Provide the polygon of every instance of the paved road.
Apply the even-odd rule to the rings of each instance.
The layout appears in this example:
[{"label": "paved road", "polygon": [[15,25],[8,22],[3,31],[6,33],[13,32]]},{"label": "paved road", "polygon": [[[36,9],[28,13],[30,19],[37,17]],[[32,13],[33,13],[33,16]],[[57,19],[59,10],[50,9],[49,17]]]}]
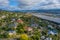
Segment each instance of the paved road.
[{"label": "paved road", "polygon": [[33,15],[40,18],[51,21],[55,22],[60,24],[60,18],[56,18],[43,15],[37,14],[38,13],[34,14],[31,15]]}]

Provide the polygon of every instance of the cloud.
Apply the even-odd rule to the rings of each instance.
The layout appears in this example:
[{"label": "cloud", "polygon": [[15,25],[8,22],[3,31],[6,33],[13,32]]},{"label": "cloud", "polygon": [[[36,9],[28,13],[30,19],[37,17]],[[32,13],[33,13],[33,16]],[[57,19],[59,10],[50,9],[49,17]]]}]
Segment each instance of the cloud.
[{"label": "cloud", "polygon": [[[12,0],[12,2],[10,2],[11,0],[0,0],[0,9],[3,9],[3,10],[17,10],[18,8],[17,6],[14,6],[14,3],[16,1]],[[9,4],[12,3],[12,5]],[[16,4],[15,5],[16,5]],[[19,8],[20,9],[20,8]]]},{"label": "cloud", "polygon": [[13,10],[32,10],[45,9],[60,9],[60,0],[0,0],[0,9]]},{"label": "cloud", "polygon": [[9,5],[9,1],[7,0],[0,0],[0,6],[5,6]]},{"label": "cloud", "polygon": [[19,0],[19,2],[21,2],[25,4],[26,5],[23,5],[22,9],[28,10],[29,9],[35,10],[40,9],[56,9],[60,8],[60,1],[58,0]]}]

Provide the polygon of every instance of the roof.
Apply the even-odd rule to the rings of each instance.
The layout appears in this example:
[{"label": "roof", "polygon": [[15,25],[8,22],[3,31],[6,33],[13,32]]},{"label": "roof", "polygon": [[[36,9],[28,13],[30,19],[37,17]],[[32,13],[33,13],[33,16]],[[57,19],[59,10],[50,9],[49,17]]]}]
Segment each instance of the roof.
[{"label": "roof", "polygon": [[16,27],[17,25],[16,21],[15,23],[8,24],[8,27]]},{"label": "roof", "polygon": [[57,34],[57,31],[55,30],[50,30],[49,29],[48,34],[53,34],[51,35]]},{"label": "roof", "polygon": [[16,33],[16,31],[10,30],[11,31],[7,31],[10,33]]},{"label": "roof", "polygon": [[17,20],[18,23],[24,22],[21,20]]}]

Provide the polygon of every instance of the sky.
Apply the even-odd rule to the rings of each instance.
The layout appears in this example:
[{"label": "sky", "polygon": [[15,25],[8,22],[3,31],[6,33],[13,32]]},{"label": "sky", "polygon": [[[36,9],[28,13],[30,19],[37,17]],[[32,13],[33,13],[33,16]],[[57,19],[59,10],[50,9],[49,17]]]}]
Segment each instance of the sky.
[{"label": "sky", "polygon": [[46,9],[60,9],[60,0],[0,0],[0,9],[9,10],[35,10],[44,9],[48,10]]}]

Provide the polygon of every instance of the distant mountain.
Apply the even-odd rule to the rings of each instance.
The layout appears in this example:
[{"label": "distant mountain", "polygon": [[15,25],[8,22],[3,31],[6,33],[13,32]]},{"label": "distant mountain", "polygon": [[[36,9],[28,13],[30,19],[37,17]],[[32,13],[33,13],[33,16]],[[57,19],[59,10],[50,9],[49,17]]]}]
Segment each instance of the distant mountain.
[{"label": "distant mountain", "polygon": [[[5,11],[17,12],[30,12],[41,13],[54,13],[58,14],[56,13],[60,14],[60,9],[52,9],[46,10],[42,10],[38,9],[40,10],[12,10],[14,11],[8,10],[2,10]],[[0,9],[0,11],[1,11],[1,10]]]},{"label": "distant mountain", "polygon": [[18,10],[15,12],[30,12],[41,13],[60,13],[60,9],[51,9],[53,10],[49,9],[51,10],[22,10],[18,11]]}]

